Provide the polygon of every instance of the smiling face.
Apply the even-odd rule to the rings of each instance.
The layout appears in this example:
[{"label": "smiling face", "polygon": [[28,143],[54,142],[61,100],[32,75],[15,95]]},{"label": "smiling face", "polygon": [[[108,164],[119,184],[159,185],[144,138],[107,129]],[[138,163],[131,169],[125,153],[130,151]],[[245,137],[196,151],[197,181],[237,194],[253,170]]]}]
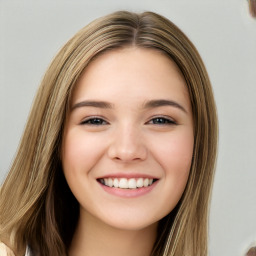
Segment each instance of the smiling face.
[{"label": "smiling face", "polygon": [[174,62],[158,51],[151,49],[131,48],[110,51],[96,58],[86,69],[78,81],[72,96],[71,107],[65,125],[62,148],[62,162],[65,177],[72,192],[80,204],[80,218],[87,218],[95,220],[119,229],[136,230],[147,227],[158,221],[172,211],[181,197],[187,182],[191,164],[194,142],[193,121],[190,101],[185,81]]}]

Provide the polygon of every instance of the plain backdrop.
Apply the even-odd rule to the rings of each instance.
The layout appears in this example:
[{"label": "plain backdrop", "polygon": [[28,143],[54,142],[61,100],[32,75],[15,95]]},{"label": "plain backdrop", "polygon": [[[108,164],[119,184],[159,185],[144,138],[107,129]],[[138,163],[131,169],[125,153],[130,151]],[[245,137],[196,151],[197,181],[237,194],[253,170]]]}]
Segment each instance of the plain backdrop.
[{"label": "plain backdrop", "polygon": [[198,49],[207,67],[214,91],[218,109],[220,132],[219,154],[211,207],[210,226],[210,256],[239,256],[244,255],[244,251],[256,237],[256,85],[256,20],[249,16],[248,0],[126,0],[122,1],[98,0],[89,1],[83,0],[0,0],[0,183],[4,180],[16,151],[36,90],[45,71],[51,60],[59,49],[72,35],[89,22],[98,17],[120,9],[138,12],[148,10],[160,13],[170,19],[186,33]]}]

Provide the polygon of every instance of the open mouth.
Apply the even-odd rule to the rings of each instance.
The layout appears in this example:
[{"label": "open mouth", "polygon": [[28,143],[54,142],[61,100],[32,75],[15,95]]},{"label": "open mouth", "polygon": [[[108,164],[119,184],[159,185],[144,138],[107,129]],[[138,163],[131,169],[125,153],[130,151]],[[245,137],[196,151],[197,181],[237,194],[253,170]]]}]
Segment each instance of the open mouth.
[{"label": "open mouth", "polygon": [[128,178],[130,179],[124,178],[101,178],[96,180],[107,187],[111,187],[125,189],[135,189],[139,188],[148,187],[152,185],[153,183],[157,181],[157,179],[143,178]]}]

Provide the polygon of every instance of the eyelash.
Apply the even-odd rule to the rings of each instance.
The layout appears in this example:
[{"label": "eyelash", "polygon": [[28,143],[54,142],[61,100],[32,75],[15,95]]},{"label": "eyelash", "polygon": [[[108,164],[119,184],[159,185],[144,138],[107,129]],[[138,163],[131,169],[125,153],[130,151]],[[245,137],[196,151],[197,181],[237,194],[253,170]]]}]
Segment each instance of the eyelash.
[{"label": "eyelash", "polygon": [[[161,116],[157,116],[149,120],[146,124],[161,125],[175,125],[177,124],[173,119]],[[95,116],[97,117],[90,117],[86,119],[81,122],[81,125],[90,125],[95,126],[108,125],[109,123],[102,118]]]},{"label": "eyelash", "polygon": [[97,126],[110,124],[102,118],[98,117],[90,117],[86,119],[81,122],[81,125],[93,125]]},{"label": "eyelash", "polygon": [[[163,125],[176,125],[177,123],[172,119],[168,117],[161,116],[157,116],[151,119],[151,120],[147,122],[148,124]],[[158,120],[158,123],[154,122],[157,120]]]}]

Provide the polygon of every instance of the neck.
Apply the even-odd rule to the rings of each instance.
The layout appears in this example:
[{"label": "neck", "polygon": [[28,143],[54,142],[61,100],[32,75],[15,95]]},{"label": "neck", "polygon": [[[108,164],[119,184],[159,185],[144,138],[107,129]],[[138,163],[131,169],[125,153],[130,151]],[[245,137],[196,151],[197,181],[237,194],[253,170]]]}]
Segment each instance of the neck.
[{"label": "neck", "polygon": [[80,217],[77,228],[74,235],[69,252],[69,256],[88,256],[86,255],[95,256],[101,255],[108,256],[131,256],[129,255],[138,256],[150,256],[154,243],[156,239],[157,229],[157,223],[152,224],[152,225],[142,229],[136,230],[125,230],[116,228],[108,225],[102,222],[90,215],[86,216],[86,218],[82,218],[80,214]]}]

